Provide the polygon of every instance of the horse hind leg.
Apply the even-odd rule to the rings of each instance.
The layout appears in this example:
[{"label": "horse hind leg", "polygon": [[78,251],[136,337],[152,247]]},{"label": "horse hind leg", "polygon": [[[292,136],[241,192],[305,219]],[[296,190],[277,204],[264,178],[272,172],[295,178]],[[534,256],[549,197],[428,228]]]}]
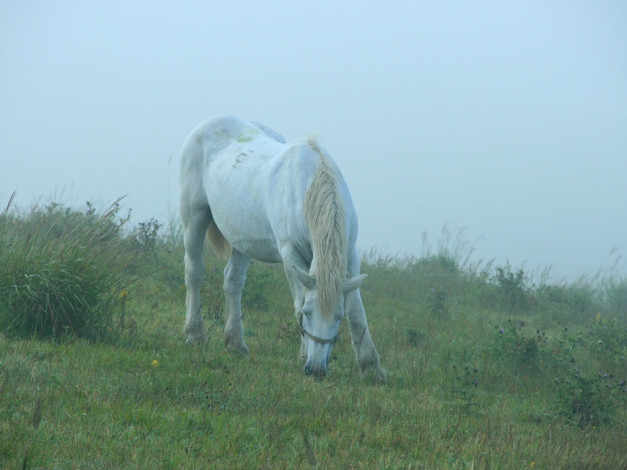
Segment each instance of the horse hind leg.
[{"label": "horse hind leg", "polygon": [[205,209],[191,213],[182,210],[183,231],[185,250],[185,271],[186,299],[186,317],[184,330],[188,344],[193,344],[205,342],[206,338],[204,330],[204,324],[201,311],[200,290],[204,276],[204,264],[202,258],[202,253],[206,231],[211,221],[211,213],[208,205]]},{"label": "horse hind leg", "polygon": [[241,307],[241,299],[246,277],[246,273],[251,260],[250,258],[233,248],[230,259],[225,269],[224,280],[224,290],[226,298],[227,310],[227,319],[225,329],[225,344],[227,349],[247,354],[249,349],[244,340]]}]

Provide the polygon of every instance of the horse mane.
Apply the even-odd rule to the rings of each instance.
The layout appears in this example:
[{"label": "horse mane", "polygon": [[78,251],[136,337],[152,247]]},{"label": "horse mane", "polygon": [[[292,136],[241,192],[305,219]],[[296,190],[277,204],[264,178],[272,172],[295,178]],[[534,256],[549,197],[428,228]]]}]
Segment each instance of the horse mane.
[{"label": "horse mane", "polygon": [[332,314],[338,299],[342,293],[342,285],[346,276],[347,266],[347,251],[346,218],[343,201],[338,187],[336,169],[325,155],[314,136],[310,136],[307,143],[320,156],[320,162],[313,180],[305,195],[304,204],[304,213],[310,235],[315,266],[311,275],[317,279],[318,301],[323,314],[328,315]]}]

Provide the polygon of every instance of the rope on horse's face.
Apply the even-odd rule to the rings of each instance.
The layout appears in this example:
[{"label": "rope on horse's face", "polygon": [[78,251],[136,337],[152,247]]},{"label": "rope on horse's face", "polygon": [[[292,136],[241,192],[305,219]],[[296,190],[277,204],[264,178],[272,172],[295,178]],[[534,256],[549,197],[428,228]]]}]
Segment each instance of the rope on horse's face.
[{"label": "rope on horse's face", "polygon": [[329,339],[321,338],[312,334],[305,329],[303,323],[303,316],[304,316],[303,312],[300,312],[299,326],[302,336],[307,336],[311,339],[318,343],[323,344],[329,344],[334,345],[337,340],[339,333],[339,328],[338,333],[334,337]]}]

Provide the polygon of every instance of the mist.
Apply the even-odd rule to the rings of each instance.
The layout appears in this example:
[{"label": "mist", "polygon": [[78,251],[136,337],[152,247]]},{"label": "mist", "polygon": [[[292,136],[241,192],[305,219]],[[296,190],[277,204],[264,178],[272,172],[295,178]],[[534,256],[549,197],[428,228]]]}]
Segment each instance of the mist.
[{"label": "mist", "polygon": [[422,254],[424,235],[436,247],[443,231],[463,235],[475,258],[534,270],[550,267],[553,277],[574,279],[589,272],[627,273],[622,257],[627,243],[627,4],[620,2],[365,2],[121,2],[53,2],[25,1],[0,4],[0,205],[4,208],[14,190],[18,207],[55,200],[86,209],[86,200],[105,205],[123,196],[135,222],[155,218],[163,223],[178,216],[178,153],[187,134],[201,122],[216,115],[233,114],[265,123],[292,141],[315,133],[342,170],[351,190],[360,220],[359,247],[401,256]]}]

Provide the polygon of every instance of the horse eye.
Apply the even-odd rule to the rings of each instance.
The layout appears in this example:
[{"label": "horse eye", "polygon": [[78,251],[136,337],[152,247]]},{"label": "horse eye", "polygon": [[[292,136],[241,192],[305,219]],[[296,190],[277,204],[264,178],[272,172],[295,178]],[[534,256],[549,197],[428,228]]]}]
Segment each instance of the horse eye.
[{"label": "horse eye", "polygon": [[301,312],[304,316],[309,317],[311,315],[312,311],[308,309],[302,309]]}]

